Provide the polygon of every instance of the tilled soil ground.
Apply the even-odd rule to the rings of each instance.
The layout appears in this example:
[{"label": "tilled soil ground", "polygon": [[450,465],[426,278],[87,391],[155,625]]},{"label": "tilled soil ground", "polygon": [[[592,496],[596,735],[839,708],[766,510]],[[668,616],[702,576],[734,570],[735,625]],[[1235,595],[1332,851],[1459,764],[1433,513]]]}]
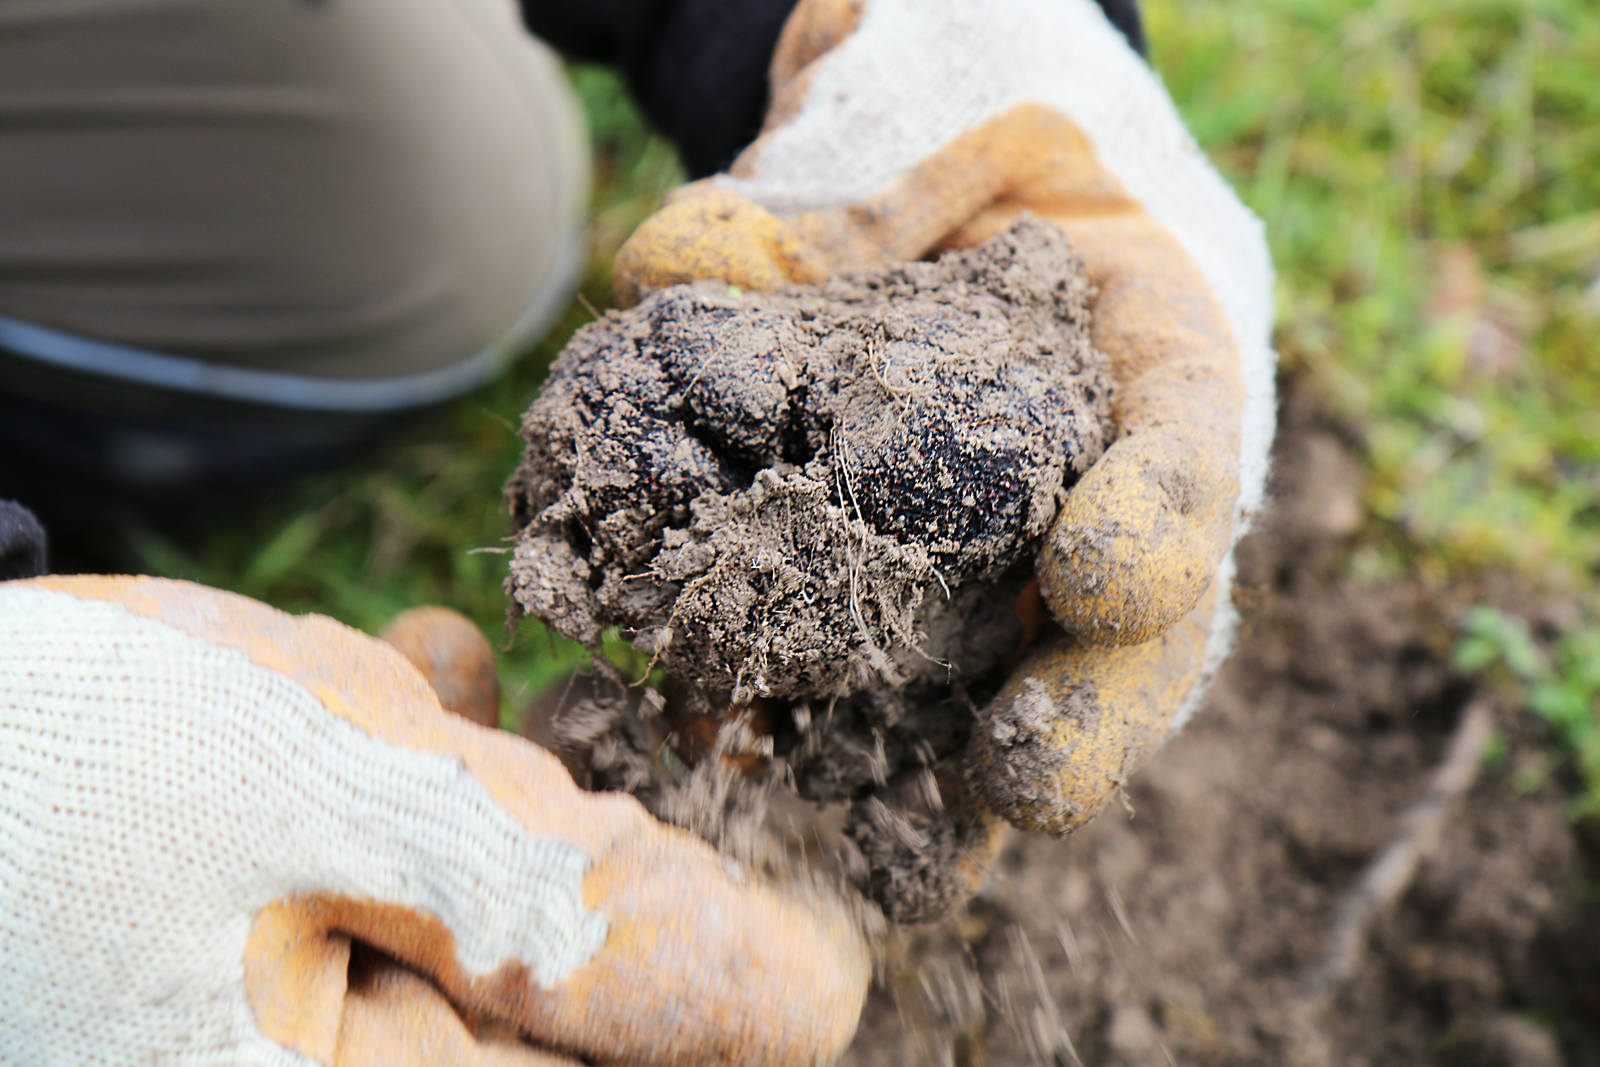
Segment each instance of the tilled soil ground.
[{"label": "tilled soil ground", "polygon": [[1367,864],[1396,834],[1402,812],[1422,793],[1474,688],[1447,667],[1452,608],[1412,579],[1367,585],[1348,576],[1349,536],[1361,522],[1359,466],[1347,440],[1291,382],[1278,449],[1275,509],[1242,547],[1239,603],[1245,619],[1238,650],[1212,690],[1208,707],[1133,780],[1124,809],[1112,809],[1069,839],[1014,836],[990,885],[961,920],[902,933],[846,1062],[853,1065],[908,1063],[1142,1065],[1463,1065],[1539,1067],[1600,1062],[1600,895],[1583,891],[1600,873],[1596,850],[1570,822],[1559,773],[1531,791],[1526,783],[1551,761],[1548,740],[1530,716],[1501,708],[1496,715],[1505,753],[1484,770],[1405,896],[1376,925],[1360,964],[1319,1013],[1296,1014],[1296,993],[1325,950],[1337,910]]}]

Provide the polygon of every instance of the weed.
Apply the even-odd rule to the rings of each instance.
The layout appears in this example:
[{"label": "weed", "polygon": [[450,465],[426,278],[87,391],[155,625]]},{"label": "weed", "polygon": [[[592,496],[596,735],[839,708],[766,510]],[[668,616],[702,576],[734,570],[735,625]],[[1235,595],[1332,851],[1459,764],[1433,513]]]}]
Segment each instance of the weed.
[{"label": "weed", "polygon": [[1493,608],[1477,606],[1464,613],[1463,632],[1454,655],[1455,666],[1466,673],[1500,673],[1502,683],[1509,683],[1529,709],[1546,721],[1570,755],[1585,788],[1577,801],[1577,815],[1600,816],[1600,625],[1580,626],[1561,633],[1547,653],[1536,644],[1524,621]]}]

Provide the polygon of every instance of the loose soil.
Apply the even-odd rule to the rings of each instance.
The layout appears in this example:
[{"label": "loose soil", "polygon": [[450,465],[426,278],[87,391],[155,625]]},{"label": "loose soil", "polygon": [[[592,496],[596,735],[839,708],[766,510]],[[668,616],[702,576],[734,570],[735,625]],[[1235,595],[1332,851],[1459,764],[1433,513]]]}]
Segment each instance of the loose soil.
[{"label": "loose soil", "polygon": [[1397,833],[1400,814],[1421,794],[1472,689],[1447,666],[1452,606],[1410,578],[1368,585],[1349,576],[1350,535],[1361,522],[1359,468],[1347,438],[1291,382],[1277,451],[1274,512],[1241,547],[1238,601],[1245,619],[1237,652],[1216,682],[1205,710],[1131,782],[1126,809],[1112,808],[1069,839],[1013,836],[991,883],[958,921],[901,929],[846,1064],[1251,1065],[1464,1065],[1528,1067],[1600,1063],[1600,908],[1580,891],[1597,876],[1595,850],[1569,821],[1559,774],[1548,774],[1550,744],[1532,717],[1503,710],[1498,719],[1506,754],[1480,777],[1406,895],[1376,927],[1361,965],[1322,1012],[1307,1017],[1294,1008],[1303,979],[1324,952],[1337,909],[1365,866]]}]

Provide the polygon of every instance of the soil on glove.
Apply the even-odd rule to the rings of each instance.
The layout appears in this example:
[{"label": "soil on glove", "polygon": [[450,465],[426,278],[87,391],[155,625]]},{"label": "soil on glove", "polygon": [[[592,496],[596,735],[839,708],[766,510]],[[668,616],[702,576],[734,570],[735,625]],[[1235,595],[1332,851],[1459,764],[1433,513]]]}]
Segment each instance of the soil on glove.
[{"label": "soil on glove", "polygon": [[1532,717],[1500,709],[1505,756],[1485,769],[1407,893],[1376,927],[1361,965],[1321,1014],[1299,1021],[1292,1005],[1305,977],[1324,952],[1337,910],[1367,864],[1398,832],[1400,814],[1422,794],[1472,689],[1447,667],[1454,604],[1409,579],[1365,584],[1349,576],[1350,535],[1361,520],[1358,462],[1345,437],[1291,385],[1278,448],[1275,509],[1240,550],[1243,627],[1237,651],[1192,724],[1131,780],[1127,809],[1114,806],[1069,839],[1013,836],[992,882],[959,920],[901,931],[846,1064],[1081,1064],[1093,1067],[1352,1065],[1530,1067],[1600,1063],[1600,907],[1595,903],[1596,853],[1570,822],[1560,775],[1550,773],[1549,741]]},{"label": "soil on glove", "polygon": [[[762,758],[779,756],[787,784],[811,801],[861,800],[882,790],[916,791],[913,779],[962,751],[974,715],[1027,643],[1033,556],[1066,493],[1109,443],[1112,386],[1105,357],[1088,342],[1090,286],[1060,230],[1028,219],[976,249],[768,294],[744,293],[716,281],[673,287],[582,329],[563,353],[524,422],[526,458],[508,490],[519,529],[509,586],[517,605],[569,638],[594,647],[608,627],[617,627],[666,674],[672,744],[691,763],[712,747],[730,707],[750,716]],[[661,780],[660,737],[614,699],[567,708],[562,740],[591,786],[641,791]],[[947,836],[952,863],[966,842],[959,825]],[[957,884],[946,878],[925,904],[951,896]],[[882,818],[857,820],[866,836]]]}]

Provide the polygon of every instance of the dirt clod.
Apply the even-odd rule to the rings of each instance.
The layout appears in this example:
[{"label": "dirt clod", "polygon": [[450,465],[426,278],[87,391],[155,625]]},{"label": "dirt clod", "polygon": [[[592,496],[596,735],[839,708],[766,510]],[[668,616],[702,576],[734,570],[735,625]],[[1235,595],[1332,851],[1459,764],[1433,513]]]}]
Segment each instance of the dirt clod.
[{"label": "dirt clod", "polygon": [[[1090,286],[1061,232],[1027,219],[980,248],[770,294],[745,293],[715,281],[671,288],[582,329],[554,365],[549,381],[524,420],[525,460],[508,490],[519,529],[509,587],[518,605],[562,634],[592,647],[614,626],[668,675],[678,754],[691,761],[703,753],[722,719],[738,714],[761,722],[786,780],[808,800],[863,802],[961,752],[977,705],[993,693],[1031,628],[1014,607],[1031,579],[1033,554],[1069,489],[1109,443],[1111,388],[1106,359],[1088,343]],[[908,850],[873,838],[922,817],[881,797],[852,821],[869,854],[883,861]],[[911,890],[915,877],[875,877],[880,898],[922,893],[916,915],[949,889]],[[952,815],[935,833],[958,858],[971,828]],[[941,867],[926,874],[931,884],[956,876]]]}]

